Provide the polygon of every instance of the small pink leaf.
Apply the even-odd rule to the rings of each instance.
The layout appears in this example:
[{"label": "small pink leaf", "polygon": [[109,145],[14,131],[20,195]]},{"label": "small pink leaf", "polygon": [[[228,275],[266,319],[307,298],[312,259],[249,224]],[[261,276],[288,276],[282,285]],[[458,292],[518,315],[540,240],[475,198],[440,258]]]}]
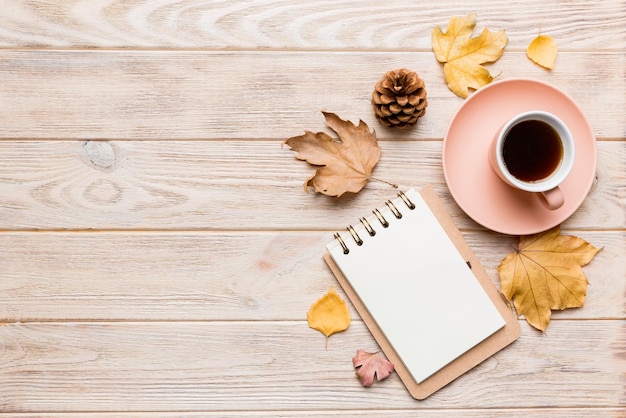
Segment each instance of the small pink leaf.
[{"label": "small pink leaf", "polygon": [[352,358],[354,367],[358,369],[356,373],[363,385],[363,386],[368,387],[372,385],[374,381],[374,376],[379,381],[380,381],[388,377],[394,370],[394,365],[382,356],[379,352],[375,353],[371,353],[358,349],[355,357]]}]

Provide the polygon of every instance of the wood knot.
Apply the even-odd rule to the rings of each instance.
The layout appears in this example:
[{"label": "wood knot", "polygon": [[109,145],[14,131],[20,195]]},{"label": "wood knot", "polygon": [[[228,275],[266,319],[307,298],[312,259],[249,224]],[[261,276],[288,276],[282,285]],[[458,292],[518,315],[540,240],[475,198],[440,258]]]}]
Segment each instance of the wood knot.
[{"label": "wood knot", "polygon": [[108,142],[104,141],[86,141],[83,147],[91,163],[98,167],[103,168],[110,168],[115,162],[115,153],[112,146]]}]

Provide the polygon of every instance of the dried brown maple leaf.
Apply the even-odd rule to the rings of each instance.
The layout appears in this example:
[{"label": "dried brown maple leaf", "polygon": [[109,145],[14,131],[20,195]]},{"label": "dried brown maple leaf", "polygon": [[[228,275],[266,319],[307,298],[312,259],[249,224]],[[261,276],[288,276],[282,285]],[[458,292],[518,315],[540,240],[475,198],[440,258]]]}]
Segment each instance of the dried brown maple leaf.
[{"label": "dried brown maple leaf", "polygon": [[500,58],[507,43],[508,39],[504,30],[495,33],[486,28],[478,37],[470,38],[476,23],[476,14],[471,14],[464,18],[454,17],[450,19],[447,30],[444,34],[438,26],[432,32],[432,47],[438,61],[444,64],[444,77],[451,91],[464,98],[469,95],[469,88],[477,89],[491,82],[493,78],[489,72],[482,64],[495,61]]},{"label": "dried brown maple leaf", "polygon": [[513,301],[518,314],[524,315],[528,323],[541,331],[545,331],[550,321],[551,311],[583,306],[588,282],[582,268],[592,260],[598,250],[583,239],[573,236],[560,235],[560,229],[558,226],[542,233],[520,237],[519,248],[505,257],[498,267],[502,292],[509,301]]},{"label": "dried brown maple leaf", "polygon": [[307,314],[307,320],[310,327],[319,331],[326,336],[326,345],[328,342],[328,337],[332,334],[346,330],[350,324],[351,320],[348,308],[344,300],[337,294],[332,286],[331,286],[328,292],[313,304],[310,308]]},{"label": "dried brown maple leaf", "polygon": [[374,178],[370,175],[378,162],[381,154],[381,150],[377,143],[375,132],[370,130],[364,122],[360,121],[358,127],[349,121],[343,120],[333,113],[322,112],[329,127],[338,134],[339,140],[335,139],[323,132],[313,133],[306,130],[304,135],[289,138],[284,143],[297,153],[296,158],[302,160],[319,167],[313,175],[305,181],[304,186],[306,191],[310,185],[315,191],[331,196],[340,196],[346,192],[358,193],[369,180]]},{"label": "dried brown maple leaf", "polygon": [[364,387],[372,386],[375,376],[378,381],[380,381],[388,377],[394,370],[394,365],[386,359],[379,353],[370,353],[363,350],[359,349],[355,357],[353,357],[353,366],[358,369],[356,373]]}]

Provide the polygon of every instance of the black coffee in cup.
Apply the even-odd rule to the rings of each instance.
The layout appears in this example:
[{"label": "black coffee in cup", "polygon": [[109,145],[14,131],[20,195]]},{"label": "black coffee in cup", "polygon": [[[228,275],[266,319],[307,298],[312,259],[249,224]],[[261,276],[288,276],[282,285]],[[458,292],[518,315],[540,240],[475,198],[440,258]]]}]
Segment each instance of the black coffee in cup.
[{"label": "black coffee in cup", "polygon": [[563,157],[563,147],[561,139],[557,131],[547,123],[540,120],[524,120],[511,127],[505,136],[502,150],[503,161],[509,173],[518,179],[525,182],[535,182],[549,177],[559,166]]}]

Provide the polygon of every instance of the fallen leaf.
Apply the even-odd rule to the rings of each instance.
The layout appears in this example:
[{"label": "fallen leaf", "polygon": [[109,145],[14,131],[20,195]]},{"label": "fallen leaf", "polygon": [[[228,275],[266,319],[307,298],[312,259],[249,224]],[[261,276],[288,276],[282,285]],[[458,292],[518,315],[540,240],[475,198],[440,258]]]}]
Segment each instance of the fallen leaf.
[{"label": "fallen leaf", "polygon": [[346,304],[335,291],[332,285],[328,292],[313,304],[310,308],[307,314],[308,323],[310,327],[319,331],[326,336],[326,344],[327,346],[329,336],[335,333],[343,331],[347,329],[350,323],[350,316],[348,308]]},{"label": "fallen leaf", "polygon": [[513,301],[518,314],[524,315],[528,323],[541,331],[545,331],[550,321],[551,311],[583,306],[588,282],[582,268],[592,260],[598,250],[583,239],[573,236],[560,235],[560,229],[558,226],[542,233],[520,237],[519,248],[505,257],[498,267],[502,292],[509,301]]},{"label": "fallen leaf", "polygon": [[335,139],[323,132],[313,133],[307,130],[304,135],[287,139],[284,143],[297,153],[296,158],[321,167],[303,184],[306,191],[310,185],[317,192],[332,196],[340,196],[346,192],[358,193],[371,178],[372,171],[380,159],[381,150],[377,143],[375,132],[370,130],[362,120],[357,127],[352,123],[341,119],[333,113],[322,112],[329,127],[338,134],[339,140]]},{"label": "fallen leaf", "polygon": [[364,387],[368,387],[372,385],[375,377],[378,382],[388,377],[394,371],[394,365],[386,359],[379,353],[370,353],[363,350],[359,349],[355,357],[352,359],[354,367],[358,369],[356,373]]},{"label": "fallen leaf", "polygon": [[557,53],[557,43],[552,37],[545,35],[539,35],[530,43],[527,49],[527,56],[535,63],[547,69],[553,69],[556,61]]},{"label": "fallen leaf", "polygon": [[465,98],[469,95],[469,88],[476,90],[494,80],[489,71],[482,64],[496,61],[501,56],[508,41],[505,31],[493,32],[486,28],[478,37],[470,38],[476,23],[476,14],[471,14],[464,18],[454,17],[449,21],[448,27],[445,33],[437,26],[432,32],[432,47],[438,61],[444,64],[443,68],[444,76],[450,90],[459,96]]}]

